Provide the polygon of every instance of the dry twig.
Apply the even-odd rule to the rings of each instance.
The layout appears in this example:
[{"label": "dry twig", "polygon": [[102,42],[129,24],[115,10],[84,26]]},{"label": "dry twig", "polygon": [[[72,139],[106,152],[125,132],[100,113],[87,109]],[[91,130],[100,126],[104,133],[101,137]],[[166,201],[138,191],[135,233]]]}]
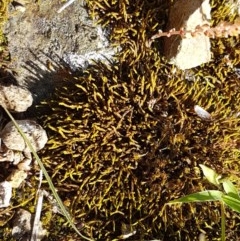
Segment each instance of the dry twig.
[{"label": "dry twig", "polygon": [[162,32],[162,30],[159,30],[157,34],[153,35],[147,43],[147,46],[150,47],[153,41],[158,38],[166,36],[166,37],[170,37],[174,35],[179,35],[183,38],[187,37],[188,34],[192,37],[202,34],[210,38],[219,38],[224,37],[226,38],[230,36],[238,36],[240,33],[240,18],[238,18],[232,23],[224,22],[220,22],[217,26],[213,27],[207,24],[202,25],[202,26],[198,25],[194,30],[187,30],[183,28],[179,30],[172,29],[167,32]]}]

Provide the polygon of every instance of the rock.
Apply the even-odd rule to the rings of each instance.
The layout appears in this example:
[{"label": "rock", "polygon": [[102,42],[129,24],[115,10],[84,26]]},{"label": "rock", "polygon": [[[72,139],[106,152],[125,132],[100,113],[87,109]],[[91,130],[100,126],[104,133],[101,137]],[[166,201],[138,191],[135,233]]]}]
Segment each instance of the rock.
[{"label": "rock", "polygon": [[30,92],[26,89],[18,86],[12,85],[8,86],[0,86],[0,105],[1,105],[10,111],[15,112],[23,112],[27,110],[32,104],[33,100],[33,98]]},{"label": "rock", "polygon": [[[19,126],[26,136],[32,145],[36,152],[37,151],[38,151],[44,147],[48,139],[47,136],[46,131],[38,124],[35,121],[31,120],[18,120],[15,122],[17,122]],[[3,129],[0,134],[0,137],[8,149],[13,150],[19,151],[30,152],[30,150],[22,137],[15,126],[14,125],[12,121],[10,121]]]},{"label": "rock", "polygon": [[[189,69],[210,61],[211,57],[210,47],[210,39],[202,33],[194,37],[187,35],[186,38],[182,38],[179,36],[172,36],[168,38],[166,36],[164,39],[164,52],[165,56],[169,59],[169,63],[174,64],[181,69]],[[170,10],[169,22],[167,28],[166,32],[174,28],[177,30],[181,29],[182,27],[187,30],[194,30],[196,26],[206,24],[210,24],[211,15],[210,14],[211,8],[208,0],[196,0],[192,1],[178,0]]]},{"label": "rock", "polygon": [[[19,209],[15,216],[13,220],[13,224],[12,235],[16,240],[22,240],[29,241],[30,239],[32,228],[32,223],[33,215],[29,212],[23,209]],[[38,230],[37,237],[33,240],[40,241],[46,234],[47,233],[45,229],[43,229],[42,224],[40,221],[38,224]]]},{"label": "rock", "polygon": [[0,156],[0,162],[12,162],[13,165],[16,165],[24,159],[24,157],[21,151],[14,151],[9,149],[3,144],[1,145]]},{"label": "rock", "polygon": [[[81,1],[75,1],[60,13],[56,12],[64,5],[63,1],[54,1],[50,0],[40,1],[21,1],[17,0],[18,4],[24,7],[24,12],[17,11],[11,2],[9,8],[9,18],[4,27],[4,31],[8,41],[8,49],[10,52],[12,61],[9,67],[14,69],[18,73],[17,80],[20,84],[26,83],[26,78],[33,79],[40,76],[48,70],[47,63],[49,60],[54,63],[59,63],[59,59],[63,59],[69,63],[72,68],[78,68],[82,65],[85,65],[85,61],[88,56],[96,58],[102,58],[102,54],[108,57],[115,51],[111,51],[108,42],[104,36],[102,29],[90,17],[84,5]],[[35,68],[37,65],[37,71]]]},{"label": "rock", "polygon": [[27,177],[28,176],[26,172],[23,170],[16,169],[7,177],[7,181],[11,184],[12,188],[18,188],[21,184]]},{"label": "rock", "polygon": [[13,224],[12,235],[15,239],[20,240],[27,240],[29,239],[26,239],[30,237],[31,225],[31,213],[23,209],[19,209],[21,210],[18,210],[13,220]]},{"label": "rock", "polygon": [[7,162],[5,161],[10,162],[12,162],[14,158],[14,153],[13,151],[8,149],[9,148],[1,148],[0,155],[0,162]]},{"label": "rock", "polygon": [[6,181],[0,183],[0,208],[8,207],[10,203],[10,200],[12,196],[12,186],[10,182]]},{"label": "rock", "polygon": [[32,161],[32,159],[25,158],[25,159],[20,162],[17,166],[19,170],[25,171],[29,171],[31,169],[30,165]]}]

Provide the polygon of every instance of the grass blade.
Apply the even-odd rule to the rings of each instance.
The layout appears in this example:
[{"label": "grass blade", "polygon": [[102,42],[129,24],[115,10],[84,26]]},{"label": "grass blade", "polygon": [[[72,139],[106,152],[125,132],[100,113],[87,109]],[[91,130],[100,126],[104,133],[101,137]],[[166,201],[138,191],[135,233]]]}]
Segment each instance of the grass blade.
[{"label": "grass blade", "polygon": [[80,233],[79,231],[73,222],[71,217],[67,210],[66,209],[59,196],[56,191],[51,179],[46,170],[42,162],[35,151],[32,145],[23,132],[11,114],[6,108],[2,106],[12,121],[24,140],[31,151],[33,155],[41,169],[48,183],[53,195],[57,202],[63,214],[69,223],[71,227],[75,230],[78,235],[84,239],[89,241],[93,241],[93,239],[87,237]]},{"label": "grass blade", "polygon": [[221,202],[221,241],[225,241],[226,240],[225,229],[226,222],[225,218],[226,220],[225,215],[225,209],[224,204],[225,203]]},{"label": "grass blade", "polygon": [[227,205],[233,210],[239,213],[240,213],[240,199],[238,198],[234,198],[233,196],[227,195],[223,195],[222,197],[222,201]]},{"label": "grass blade", "polygon": [[229,195],[231,196],[232,195],[236,195],[234,196],[239,197],[237,188],[236,188],[230,180],[226,180],[222,182],[223,187],[225,192]]},{"label": "grass blade", "polygon": [[199,202],[212,201],[221,200],[222,198],[223,193],[221,191],[215,190],[208,190],[206,191],[199,192],[191,194],[190,194],[184,197],[170,201],[169,204],[178,203],[184,203],[195,202]]}]

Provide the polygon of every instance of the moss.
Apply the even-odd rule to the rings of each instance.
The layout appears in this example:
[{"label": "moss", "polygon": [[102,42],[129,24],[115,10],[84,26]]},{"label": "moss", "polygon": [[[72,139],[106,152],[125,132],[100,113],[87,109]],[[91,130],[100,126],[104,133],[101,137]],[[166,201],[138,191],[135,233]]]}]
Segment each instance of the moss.
[{"label": "moss", "polygon": [[[188,71],[181,71],[167,64],[156,44],[153,49],[146,48],[146,40],[160,28],[164,26],[168,7],[167,3],[137,1],[134,5],[126,0],[114,1],[99,0],[87,2],[93,17],[98,17],[99,23],[109,28],[109,36],[113,44],[121,44],[122,50],[116,55],[116,59],[107,64],[99,63],[89,67],[83,74],[76,73],[60,72],[55,76],[57,83],[56,88],[50,99],[46,99],[35,112],[49,134],[49,142],[41,154],[44,163],[50,174],[59,193],[85,235],[100,240],[121,240],[122,226],[127,226],[131,231],[136,230],[132,240],[160,239],[165,240],[198,240],[199,230],[206,230],[209,240],[217,240],[220,232],[220,218],[219,205],[214,203],[164,207],[168,201],[186,194],[212,187],[203,180],[198,164],[205,164],[220,173],[230,173],[234,179],[239,171],[239,118],[235,115],[240,108],[239,76],[235,70],[239,65],[239,51],[237,39],[216,40],[213,44],[214,61]],[[49,226],[50,235],[46,239],[79,240],[63,223],[63,218],[53,215],[54,222],[49,223],[49,217],[43,222]],[[196,103],[210,112],[213,117],[213,121],[204,121],[194,113],[193,108]],[[231,214],[229,235],[239,235],[238,226],[239,216]],[[221,17],[222,5],[216,1],[213,14]],[[223,58],[226,50],[230,50],[228,60]]]},{"label": "moss", "polygon": [[2,26],[3,28],[3,25],[6,21],[8,17],[8,14],[7,7],[10,2],[10,0],[2,0],[0,4],[0,67],[5,66],[4,64],[7,59],[8,61],[8,57],[9,59],[8,53],[6,49],[7,43],[7,41],[3,33]]},{"label": "moss", "polygon": [[[58,114],[44,116],[45,125],[50,135],[48,146],[42,154],[46,166],[51,170],[53,179],[59,190],[63,190],[62,195],[65,199],[72,199],[70,208],[77,221],[81,220],[85,226],[86,233],[98,239],[113,239],[120,235],[119,225],[123,222],[127,222],[137,229],[143,239],[157,235],[165,227],[172,236],[180,227],[190,241],[196,235],[196,231],[188,234],[184,226],[190,219],[192,226],[202,226],[208,219],[212,224],[214,219],[209,208],[196,211],[193,207],[179,216],[180,209],[170,207],[165,217],[163,207],[166,202],[174,198],[204,188],[199,173],[198,164],[203,163],[221,172],[226,168],[238,171],[239,166],[237,160],[239,152],[236,146],[239,139],[239,123],[237,118],[231,117],[233,109],[235,109],[233,97],[239,96],[238,90],[235,86],[230,93],[227,87],[231,80],[217,83],[210,79],[209,84],[203,83],[202,78],[193,82],[184,81],[181,74],[164,74],[169,68],[163,64],[161,69],[149,64],[135,69],[127,66],[125,61],[107,66],[100,64],[94,66],[84,73],[84,76],[76,79],[66,79],[64,86],[57,89],[54,98],[46,105],[50,105],[51,111],[46,112]],[[214,122],[205,122],[194,114],[192,108],[195,103],[209,107],[214,117]],[[161,60],[154,52],[146,53],[150,60],[156,63]],[[237,79],[232,79],[232,86],[238,85]],[[141,70],[145,75],[139,75]]]},{"label": "moss", "polygon": [[[236,39],[232,38],[220,42],[224,50],[219,54],[219,41],[213,47],[214,61],[189,71],[181,71],[169,66],[156,50],[147,49],[145,45],[146,39],[159,28],[159,16],[162,11],[157,1],[151,5],[147,2],[140,1],[133,5],[126,1],[87,1],[93,16],[99,16],[99,22],[105,26],[110,26],[110,38],[114,44],[121,44],[123,50],[116,56],[117,60],[107,64],[98,63],[90,67],[79,77],[69,76],[62,80],[62,86],[58,86],[52,98],[43,104],[39,111],[46,114],[41,118],[49,134],[49,141],[47,147],[42,153],[43,160],[64,200],[71,202],[70,209],[77,223],[82,223],[85,234],[100,240],[121,239],[121,224],[129,224],[131,230],[137,230],[133,240],[145,240],[153,238],[168,240],[197,240],[200,229],[204,229],[211,240],[218,240],[220,229],[220,217],[218,204],[185,205],[180,208],[175,206],[164,208],[165,203],[177,197],[210,187],[202,178],[198,165],[203,163],[222,173],[232,170],[239,173],[239,119],[235,115],[240,108],[239,77],[234,69],[239,63]],[[213,115],[213,121],[208,122],[200,119],[194,112],[192,107],[196,104],[203,106]],[[224,62],[221,54],[225,54],[225,48],[231,48],[231,65]],[[232,231],[237,232],[237,226],[233,224]],[[239,220],[238,216],[233,216],[231,220]],[[216,6],[214,11],[223,10]]]}]

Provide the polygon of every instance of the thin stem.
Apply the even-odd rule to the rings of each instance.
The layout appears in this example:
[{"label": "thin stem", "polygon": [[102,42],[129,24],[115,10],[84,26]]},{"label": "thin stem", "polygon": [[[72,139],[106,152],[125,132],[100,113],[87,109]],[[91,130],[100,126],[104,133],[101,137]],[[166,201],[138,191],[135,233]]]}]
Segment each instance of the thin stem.
[{"label": "thin stem", "polygon": [[225,221],[226,223],[225,216],[225,207],[223,202],[221,202],[221,241],[225,241]]}]

